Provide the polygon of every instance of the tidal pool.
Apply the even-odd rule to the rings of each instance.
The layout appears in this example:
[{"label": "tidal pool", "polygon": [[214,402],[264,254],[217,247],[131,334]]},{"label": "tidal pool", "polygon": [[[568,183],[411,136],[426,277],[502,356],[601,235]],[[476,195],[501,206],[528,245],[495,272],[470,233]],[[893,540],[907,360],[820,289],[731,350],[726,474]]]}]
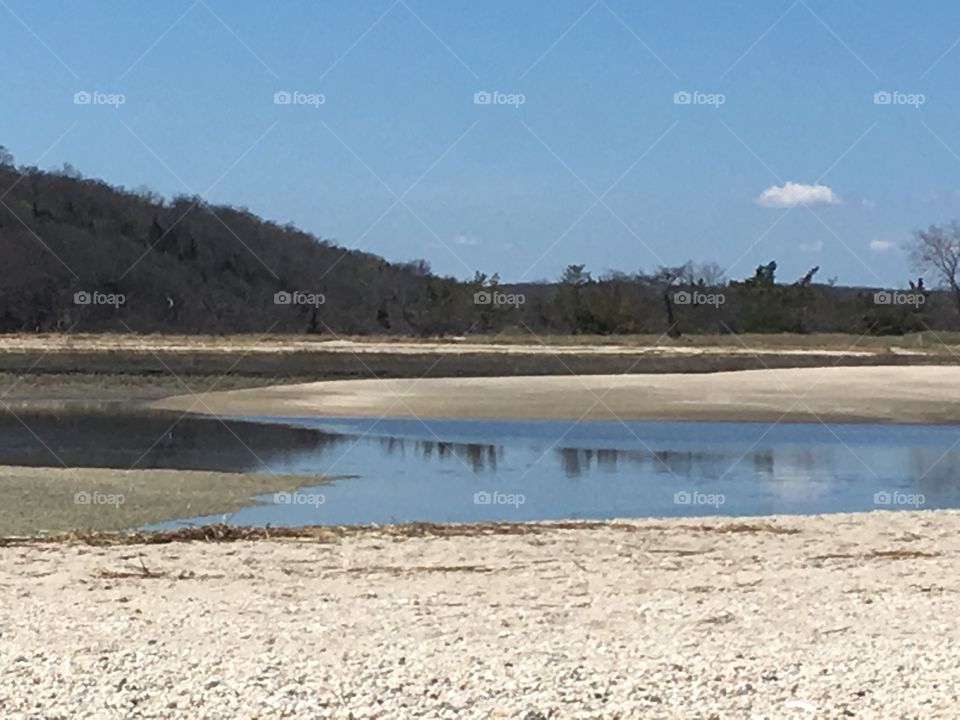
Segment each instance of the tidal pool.
[{"label": "tidal pool", "polygon": [[[738,516],[960,507],[960,427],[936,425],[848,425],[630,421],[366,420],[327,418],[214,418],[168,413],[74,412],[0,415],[0,463],[11,465],[188,469],[337,477],[325,485],[258,498],[262,503],[227,516],[229,522],[254,525],[359,524],[418,521],[463,522],[483,520],[600,519],[720,514]],[[226,519],[218,515],[172,521],[164,526]]]}]

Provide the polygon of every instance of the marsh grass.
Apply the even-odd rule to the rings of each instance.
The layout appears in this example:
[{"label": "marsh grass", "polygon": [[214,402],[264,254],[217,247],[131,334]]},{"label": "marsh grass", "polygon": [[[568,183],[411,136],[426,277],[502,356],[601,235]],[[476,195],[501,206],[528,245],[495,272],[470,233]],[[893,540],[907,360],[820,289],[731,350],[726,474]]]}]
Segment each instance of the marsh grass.
[{"label": "marsh grass", "polygon": [[[154,469],[122,470],[91,468],[43,468],[0,466],[0,536],[57,535],[70,532],[87,533],[133,531],[141,527],[176,519],[233,513],[242,508],[260,504],[252,496],[293,490],[302,487],[320,485],[328,480],[322,477],[275,475],[264,473],[235,473]],[[123,504],[77,504],[77,493],[99,493],[102,497],[123,495]]]}]

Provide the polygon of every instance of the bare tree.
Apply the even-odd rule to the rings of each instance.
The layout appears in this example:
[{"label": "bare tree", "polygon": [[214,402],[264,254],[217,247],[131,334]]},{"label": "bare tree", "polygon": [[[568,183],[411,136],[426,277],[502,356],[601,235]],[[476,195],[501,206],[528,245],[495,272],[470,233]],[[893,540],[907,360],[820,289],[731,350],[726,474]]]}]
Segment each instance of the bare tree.
[{"label": "bare tree", "polygon": [[691,261],[686,264],[684,283],[691,285],[699,285],[709,287],[723,287],[726,283],[726,276],[724,268],[717,263],[712,261],[700,263],[695,263]]},{"label": "bare tree", "polygon": [[682,334],[676,317],[673,300],[674,287],[685,278],[690,276],[691,270],[691,262],[678,266],[662,266],[648,278],[649,282],[659,289],[666,310],[667,335],[673,338],[677,338]]},{"label": "bare tree", "polygon": [[927,229],[915,232],[910,254],[912,264],[918,271],[933,271],[941,285],[951,291],[959,311],[960,309],[960,239],[960,226],[955,220],[947,224],[939,226],[931,226]]}]

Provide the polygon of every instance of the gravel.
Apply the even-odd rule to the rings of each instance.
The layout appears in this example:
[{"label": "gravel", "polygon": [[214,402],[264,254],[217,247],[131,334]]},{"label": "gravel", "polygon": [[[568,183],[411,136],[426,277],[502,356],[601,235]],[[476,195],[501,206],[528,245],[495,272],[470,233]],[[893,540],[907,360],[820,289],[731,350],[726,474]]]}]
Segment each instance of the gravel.
[{"label": "gravel", "polygon": [[960,700],[957,605],[960,576],[960,512],[932,511],[740,519],[720,518],[501,527],[407,535],[375,529],[332,537],[104,546],[33,542],[0,547],[0,717],[7,718],[587,718],[956,718]]}]

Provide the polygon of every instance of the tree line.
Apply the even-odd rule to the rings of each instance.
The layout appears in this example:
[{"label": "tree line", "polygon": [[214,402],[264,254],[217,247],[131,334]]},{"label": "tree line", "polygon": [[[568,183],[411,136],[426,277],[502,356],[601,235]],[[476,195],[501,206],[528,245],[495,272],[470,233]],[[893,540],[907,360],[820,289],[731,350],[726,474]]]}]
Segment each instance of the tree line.
[{"label": "tree line", "polygon": [[439,336],[474,334],[652,334],[822,332],[888,334],[960,328],[960,226],[952,223],[917,232],[912,243],[912,264],[935,280],[931,289],[918,277],[896,293],[815,282],[819,267],[791,282],[778,279],[775,261],[761,266],[750,277],[728,281],[718,264],[693,262],[648,271],[606,272],[596,277],[583,265],[570,265],[556,282],[509,284],[481,273],[466,281],[434,274],[425,260],[395,264],[373,254],[350,250],[287,225],[265,221],[243,208],[209,205],[200,197],[180,196],[168,201],[147,190],[128,190],[83,177],[69,165],[56,172],[16,166],[8,152],[0,146],[0,186],[8,190],[0,200],[0,332],[121,332],[230,333],[235,332]]}]

